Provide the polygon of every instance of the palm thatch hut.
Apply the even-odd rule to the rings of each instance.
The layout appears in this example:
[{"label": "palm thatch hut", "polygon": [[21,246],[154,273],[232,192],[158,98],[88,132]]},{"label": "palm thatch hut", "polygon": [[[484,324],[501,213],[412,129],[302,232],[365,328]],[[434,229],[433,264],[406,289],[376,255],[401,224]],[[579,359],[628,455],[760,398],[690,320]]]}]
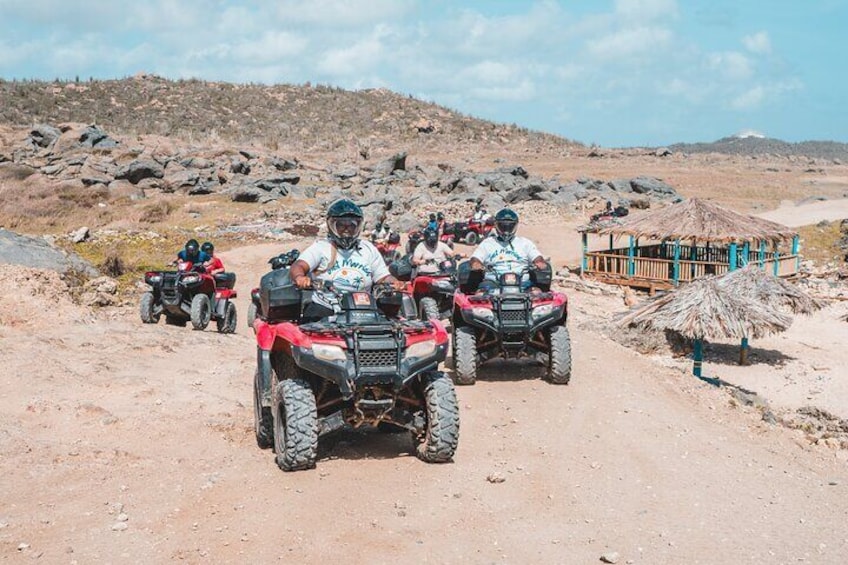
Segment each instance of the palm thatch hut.
[{"label": "palm thatch hut", "polygon": [[[715,279],[718,286],[727,293],[747,300],[760,302],[773,309],[788,313],[809,315],[823,307],[823,303],[813,298],[791,283],[765,272],[754,266],[749,266],[733,271]],[[740,354],[740,364],[747,364],[748,340],[747,336],[742,338]]]},{"label": "palm thatch hut", "polygon": [[[581,228],[583,247],[582,272],[604,282],[656,290],[673,288],[681,282],[688,282],[710,275],[720,275],[748,265],[754,265],[777,276],[784,277],[796,274],[800,263],[798,234],[789,228],[777,223],[732,211],[707,201],[692,199],[655,211],[648,211],[608,222],[590,224]],[[607,249],[589,250],[589,234],[609,237]],[[626,247],[616,247],[615,242],[625,237],[629,239]]]},{"label": "palm thatch hut", "polygon": [[702,341],[713,339],[739,339],[758,338],[786,330],[791,324],[791,316],[761,301],[749,299],[729,290],[719,282],[719,278],[710,276],[691,283],[673,291],[654,298],[622,317],[618,323],[647,329],[670,330],[694,341],[694,359],[693,372],[696,376],[701,377],[703,357]]}]

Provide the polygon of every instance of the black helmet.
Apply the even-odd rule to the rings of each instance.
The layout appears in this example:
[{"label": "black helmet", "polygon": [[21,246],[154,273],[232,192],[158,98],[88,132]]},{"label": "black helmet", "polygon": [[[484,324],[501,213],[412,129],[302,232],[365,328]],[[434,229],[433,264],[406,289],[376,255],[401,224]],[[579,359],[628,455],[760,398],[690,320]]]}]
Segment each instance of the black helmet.
[{"label": "black helmet", "polygon": [[205,253],[211,257],[213,255],[214,251],[214,245],[209,241],[205,242],[201,245],[200,250]]},{"label": "black helmet", "polygon": [[196,257],[198,254],[200,249],[198,241],[194,239],[191,239],[186,242],[185,247],[185,253],[187,257]]},{"label": "black helmet", "polygon": [[400,242],[400,234],[399,234],[395,232],[389,235],[388,239],[389,243],[395,244],[399,244]]},{"label": "black helmet", "polygon": [[438,242],[438,231],[431,229],[426,229],[423,234],[424,236],[424,240],[428,246],[435,246]]},{"label": "black helmet", "polygon": [[433,213],[432,212],[429,216],[429,220],[431,221],[435,221],[436,219],[436,215]]},{"label": "black helmet", "polygon": [[498,239],[503,242],[511,242],[515,235],[519,219],[517,213],[507,207],[497,212],[495,219],[495,227]]},{"label": "black helmet", "polygon": [[345,199],[341,199],[333,203],[329,208],[327,212],[327,216],[328,238],[339,248],[345,250],[352,249],[358,244],[358,240],[361,232],[363,221],[363,214],[361,208],[352,201]]},{"label": "black helmet", "polygon": [[444,220],[445,217],[443,213],[442,212],[438,212],[437,215],[437,220],[440,221]]}]

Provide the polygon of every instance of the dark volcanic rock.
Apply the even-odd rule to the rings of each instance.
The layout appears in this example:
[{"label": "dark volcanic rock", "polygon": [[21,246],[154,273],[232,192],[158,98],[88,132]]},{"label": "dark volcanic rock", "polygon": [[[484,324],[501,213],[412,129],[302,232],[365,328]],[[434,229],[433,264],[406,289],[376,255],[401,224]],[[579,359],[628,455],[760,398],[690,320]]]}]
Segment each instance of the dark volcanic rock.
[{"label": "dark volcanic rock", "polygon": [[49,125],[41,124],[34,127],[30,133],[29,138],[36,146],[44,148],[51,146],[61,135],[61,131],[59,129]]},{"label": "dark volcanic rock", "polygon": [[92,147],[103,148],[118,147],[118,142],[110,137],[108,134],[96,126],[93,125],[86,128],[80,135],[79,140],[79,144],[83,147],[94,148]]},{"label": "dark volcanic rock", "polygon": [[121,180],[125,179],[134,184],[138,184],[141,181],[148,178],[153,178],[160,179],[164,177],[164,168],[157,162],[150,160],[136,160],[118,169],[115,175],[116,179]]},{"label": "dark volcanic rock", "polygon": [[82,271],[91,276],[96,276],[98,273],[96,269],[77,255],[68,253],[52,245],[45,240],[22,235],[0,228],[0,263],[4,263],[29,267],[53,270],[62,273],[72,270]]}]

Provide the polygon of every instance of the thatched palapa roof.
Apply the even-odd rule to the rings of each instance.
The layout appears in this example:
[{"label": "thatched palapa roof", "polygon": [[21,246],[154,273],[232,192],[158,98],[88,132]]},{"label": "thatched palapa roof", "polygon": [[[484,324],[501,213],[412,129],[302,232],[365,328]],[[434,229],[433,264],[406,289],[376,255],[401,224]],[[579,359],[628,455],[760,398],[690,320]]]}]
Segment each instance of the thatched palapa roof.
[{"label": "thatched palapa roof", "polygon": [[776,277],[754,265],[750,265],[744,268],[729,272],[717,278],[716,282],[724,290],[745,300],[754,300],[764,303],[770,307],[796,314],[810,314],[822,308],[824,303],[813,298],[793,284],[783,279]]},{"label": "thatched palapa roof", "polygon": [[716,277],[708,277],[688,284],[674,291],[657,297],[628,313],[619,320],[620,324],[660,330],[671,330],[691,339],[724,339],[759,338],[788,329],[791,324],[791,317],[758,300],[748,300],[722,287]]},{"label": "thatched palapa roof", "polygon": [[691,199],[655,211],[651,210],[623,218],[615,222],[597,226],[589,225],[583,231],[600,234],[625,235],[656,240],[676,240],[723,243],[751,241],[769,241],[774,242],[790,240],[797,234],[793,230],[778,223],[738,213],[713,203],[697,199]]}]

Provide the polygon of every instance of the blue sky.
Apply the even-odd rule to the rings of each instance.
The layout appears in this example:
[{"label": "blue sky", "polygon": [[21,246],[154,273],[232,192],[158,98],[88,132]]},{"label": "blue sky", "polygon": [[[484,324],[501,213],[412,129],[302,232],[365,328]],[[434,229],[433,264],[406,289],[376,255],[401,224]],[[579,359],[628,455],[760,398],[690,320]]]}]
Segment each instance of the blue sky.
[{"label": "blue sky", "polygon": [[554,133],[586,143],[614,146],[656,145],[713,140],[748,129],[789,141],[824,140],[848,141],[848,75],[843,55],[848,52],[848,0],[690,0],[525,1],[367,0],[0,0],[0,78],[118,78],[144,71],[170,78],[192,77],[240,82],[329,84],[351,89],[385,87],[476,116]]}]

